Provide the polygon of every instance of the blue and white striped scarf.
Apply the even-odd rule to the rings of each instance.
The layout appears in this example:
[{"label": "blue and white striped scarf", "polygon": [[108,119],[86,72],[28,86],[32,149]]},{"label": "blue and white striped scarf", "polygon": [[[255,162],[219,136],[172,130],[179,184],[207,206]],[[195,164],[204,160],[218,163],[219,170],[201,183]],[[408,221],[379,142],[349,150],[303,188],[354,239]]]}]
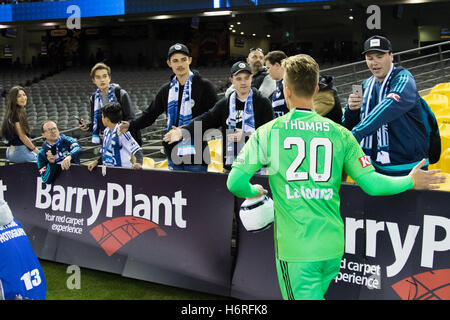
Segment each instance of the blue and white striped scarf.
[{"label": "blue and white striped scarf", "polygon": [[[167,133],[171,130],[173,126],[180,127],[189,124],[192,120],[192,107],[191,100],[192,84],[193,74],[190,70],[189,76],[184,86],[181,103],[179,120],[177,124],[179,88],[179,82],[176,76],[173,76],[169,88],[167,116]],[[184,139],[178,144],[178,149],[177,156],[190,155],[195,155],[195,149],[193,143],[193,139]]]},{"label": "blue and white striped scarf", "polygon": [[274,113],[275,117],[277,118],[289,112],[288,108],[287,108],[284,96],[283,89],[283,80],[279,80],[278,82],[277,80],[277,87],[275,91],[273,92],[272,97],[272,106]]},{"label": "blue and white striped scarf", "polygon": [[[255,124],[253,104],[253,90],[250,89],[250,92],[247,98],[245,103],[243,116],[242,123],[242,128],[243,132],[251,134],[255,132]],[[236,117],[237,113],[236,108],[236,91],[233,91],[230,96],[229,101],[229,108],[228,129],[232,130],[236,129]],[[235,143],[227,140],[226,165],[230,165],[233,163],[235,156],[234,149]],[[236,152],[239,153],[240,149]]]},{"label": "blue and white striped scarf", "polygon": [[[389,153],[389,133],[387,124],[383,124],[377,131],[377,157],[376,161],[382,164],[387,164],[391,163]],[[374,86],[377,80],[373,75],[368,81],[368,90],[365,91],[363,97],[363,104],[361,112],[361,121],[368,117],[373,109],[374,108],[370,108]],[[394,64],[391,64],[391,68],[381,85],[378,97],[374,97],[375,101],[373,105],[374,107],[378,105],[386,97],[389,90],[391,80],[393,73],[394,68]],[[372,150],[373,140],[373,136],[367,136],[361,140],[360,144],[363,149],[368,151],[370,155],[370,150]]]},{"label": "blue and white striped scarf", "polygon": [[107,127],[104,132],[104,138],[102,146],[102,159],[103,165],[108,166],[122,166],[122,163],[120,155],[120,148],[121,148],[119,140],[119,136],[117,131],[120,124],[120,121],[113,130],[109,130]]},{"label": "blue and white striped scarf", "polygon": [[[99,123],[101,123],[101,112],[100,110],[103,105],[102,102],[100,91],[100,89],[97,89],[95,93],[94,100],[94,107],[93,124],[93,128],[92,143],[96,143],[99,144],[100,142],[100,130]],[[108,101],[110,102],[114,102],[115,100],[114,90],[112,84],[109,85],[108,94]]]}]

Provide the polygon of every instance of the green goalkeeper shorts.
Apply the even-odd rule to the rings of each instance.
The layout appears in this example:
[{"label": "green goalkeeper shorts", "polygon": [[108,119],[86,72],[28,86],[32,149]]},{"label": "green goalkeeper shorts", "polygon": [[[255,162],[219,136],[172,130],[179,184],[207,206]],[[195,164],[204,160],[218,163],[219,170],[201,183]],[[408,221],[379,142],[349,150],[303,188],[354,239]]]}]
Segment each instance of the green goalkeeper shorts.
[{"label": "green goalkeeper shorts", "polygon": [[340,270],[341,257],[337,259],[333,259],[314,262],[288,262],[276,259],[276,264],[278,279],[283,299],[288,300],[323,300],[330,283],[338,274]]}]

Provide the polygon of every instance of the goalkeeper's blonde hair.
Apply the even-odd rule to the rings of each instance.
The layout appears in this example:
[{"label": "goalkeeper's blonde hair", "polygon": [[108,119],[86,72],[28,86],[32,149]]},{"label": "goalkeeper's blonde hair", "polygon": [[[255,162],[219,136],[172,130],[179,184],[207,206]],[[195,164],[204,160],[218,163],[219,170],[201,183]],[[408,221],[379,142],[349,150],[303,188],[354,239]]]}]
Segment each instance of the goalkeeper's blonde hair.
[{"label": "goalkeeper's blonde hair", "polygon": [[318,85],[320,69],[317,63],[311,56],[303,54],[292,56],[282,60],[282,66],[285,72],[283,80],[291,91],[298,97],[304,97],[308,98],[313,96]]}]

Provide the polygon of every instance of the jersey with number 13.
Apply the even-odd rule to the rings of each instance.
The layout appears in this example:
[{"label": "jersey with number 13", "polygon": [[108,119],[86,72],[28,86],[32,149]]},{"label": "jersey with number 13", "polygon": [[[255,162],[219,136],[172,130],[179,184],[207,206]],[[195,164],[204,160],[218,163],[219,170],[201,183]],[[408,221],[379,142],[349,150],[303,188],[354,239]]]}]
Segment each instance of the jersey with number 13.
[{"label": "jersey with number 13", "polygon": [[268,167],[269,181],[275,208],[275,240],[277,257],[285,261],[300,262],[310,262],[338,258],[344,253],[344,227],[339,208],[340,203],[339,192],[343,169],[354,179],[374,169],[350,131],[309,109],[293,109],[288,113],[260,127],[251,137],[232,165],[252,175],[264,165]]},{"label": "jersey with number 13", "polygon": [[8,225],[0,226],[0,300],[11,300],[19,298],[23,299],[40,300],[45,300],[47,287],[43,271],[30,243],[28,238],[19,221],[14,219]]}]

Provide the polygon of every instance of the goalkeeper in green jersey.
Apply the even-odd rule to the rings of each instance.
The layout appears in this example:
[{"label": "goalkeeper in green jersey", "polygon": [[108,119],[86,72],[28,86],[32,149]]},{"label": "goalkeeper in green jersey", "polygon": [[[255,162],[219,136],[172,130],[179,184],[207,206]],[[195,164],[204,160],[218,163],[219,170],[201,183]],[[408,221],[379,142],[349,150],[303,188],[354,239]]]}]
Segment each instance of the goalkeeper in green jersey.
[{"label": "goalkeeper in green jersey", "polygon": [[262,186],[249,184],[250,178],[264,165],[268,166],[269,182],[273,197],[275,213],[274,231],[277,272],[283,299],[323,299],[331,280],[337,276],[344,251],[344,226],[339,209],[340,203],[339,192],[343,169],[369,195],[391,195],[411,189],[436,189],[438,184],[445,181],[445,177],[434,174],[441,170],[424,171],[420,169],[425,163],[425,158],[405,177],[389,177],[376,173],[374,169],[350,131],[326,118],[318,115],[312,108],[313,97],[318,91],[319,66],[309,55],[297,55],[283,60],[284,77],[283,88],[287,105],[290,111],[286,114],[258,128],[245,145],[234,162],[227,183],[229,190],[238,197],[245,198],[258,197],[268,192]]}]

